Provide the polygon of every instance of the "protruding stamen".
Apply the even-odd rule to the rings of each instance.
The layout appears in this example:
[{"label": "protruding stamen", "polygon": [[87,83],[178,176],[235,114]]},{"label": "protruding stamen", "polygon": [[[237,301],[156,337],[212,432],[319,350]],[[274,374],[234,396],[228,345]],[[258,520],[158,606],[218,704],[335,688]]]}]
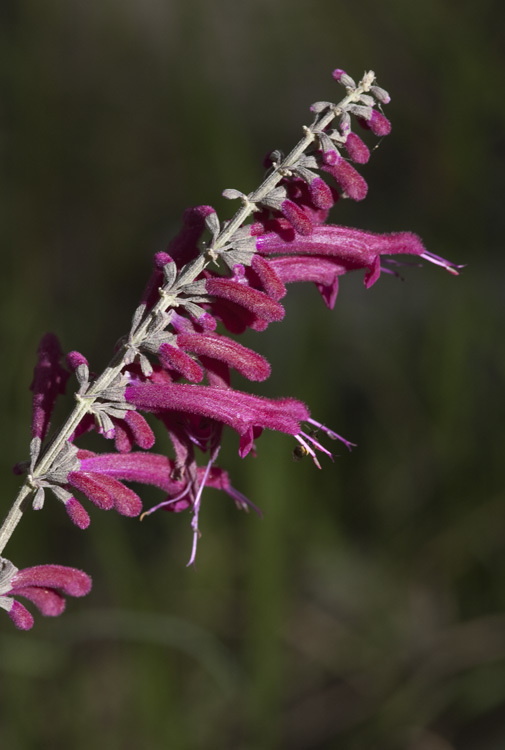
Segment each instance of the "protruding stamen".
[{"label": "protruding stamen", "polygon": [[324,425],[311,418],[305,421],[307,421],[311,424],[320,429],[331,438],[329,439],[338,440],[344,443],[348,449],[348,450],[352,450],[352,447],[356,447],[356,444],[354,444]]},{"label": "protruding stamen", "polygon": [[454,275],[459,275],[459,269],[463,268],[465,264],[461,265],[455,264],[447,260],[428,251],[423,252],[425,253],[420,254],[420,257],[438,266],[442,267],[450,273]]},{"label": "protruding stamen", "polygon": [[175,503],[187,495],[190,489],[190,485],[188,484],[184,491],[178,495],[168,500],[166,500],[156,505],[145,511],[139,516],[139,520],[142,521],[144,517],[149,515],[162,508],[165,508]]}]

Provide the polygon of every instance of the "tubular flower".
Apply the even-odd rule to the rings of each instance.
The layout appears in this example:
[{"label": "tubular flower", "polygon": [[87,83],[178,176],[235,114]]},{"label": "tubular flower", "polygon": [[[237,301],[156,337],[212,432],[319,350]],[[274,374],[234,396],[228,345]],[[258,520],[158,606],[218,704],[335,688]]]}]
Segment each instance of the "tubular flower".
[{"label": "tubular flower", "polygon": [[41,565],[19,570],[8,560],[0,557],[0,607],[6,610],[10,618],[19,629],[28,630],[32,628],[34,623],[33,617],[23,604],[16,600],[20,596],[32,602],[44,616],[58,616],[65,610],[65,596],[82,597],[89,593],[91,586],[91,578],[81,570],[69,567],[57,565]]},{"label": "tubular flower", "polygon": [[444,268],[453,275],[458,275],[459,266],[427,251],[419,237],[411,232],[400,232],[388,234],[379,234],[337,225],[322,225],[315,228],[309,237],[301,237],[281,226],[281,232],[271,231],[256,236],[256,249],[263,256],[267,257],[274,270],[283,282],[300,281],[313,281],[319,288],[327,305],[333,307],[338,289],[338,277],[350,271],[361,269],[366,271],[364,282],[367,288],[373,285],[378,279],[382,270],[388,271],[387,267],[381,266],[381,256],[403,254],[414,255]]},{"label": "tubular flower", "polygon": [[[239,455],[244,458],[253,448],[254,441],[265,428],[292,435],[302,446],[308,441],[318,449],[331,456],[314,438],[305,434],[300,424],[305,421],[310,422],[310,413],[303,403],[292,398],[270,399],[227,388],[181,384],[134,384],[126,387],[125,396],[128,402],[133,404],[139,409],[160,414],[166,414],[176,419],[180,415],[189,415],[228,425],[240,435]],[[313,450],[309,451],[315,462],[319,466]]]},{"label": "tubular flower", "polygon": [[[147,452],[97,454],[90,451],[79,451],[82,471],[109,477],[117,481],[121,480],[155,486],[167,493],[166,499],[142,515],[147,515],[160,507],[172,512],[179,512],[193,505],[195,492],[201,484],[206,470],[205,467],[194,467],[194,472],[188,472],[188,476],[181,478],[177,476],[175,462],[164,455]],[[252,504],[231,485],[228,474],[217,466],[213,466],[205,479],[205,486],[225,491],[242,509]]]}]

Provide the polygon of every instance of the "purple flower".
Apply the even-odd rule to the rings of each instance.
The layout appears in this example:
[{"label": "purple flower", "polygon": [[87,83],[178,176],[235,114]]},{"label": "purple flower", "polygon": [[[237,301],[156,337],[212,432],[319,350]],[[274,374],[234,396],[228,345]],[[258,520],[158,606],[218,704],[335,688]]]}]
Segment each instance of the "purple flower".
[{"label": "purple flower", "polygon": [[338,278],[347,272],[346,268],[334,258],[317,256],[298,256],[282,256],[269,259],[270,264],[284,283],[299,282],[311,282],[315,283],[325,303],[329,309],[333,309],[338,292]]},{"label": "purple flower", "polygon": [[367,196],[368,186],[365,180],[353,166],[341,156],[337,156],[333,164],[324,164],[321,168],[330,174],[341,189],[348,197],[359,202]]},{"label": "purple flower", "polygon": [[387,234],[379,234],[337,225],[322,225],[316,227],[310,236],[303,238],[281,226],[281,232],[271,231],[257,236],[256,245],[258,252],[265,256],[275,255],[269,261],[283,282],[298,281],[312,281],[317,284],[329,308],[333,305],[338,289],[338,277],[347,272],[363,268],[367,271],[364,281],[366,288],[370,287],[378,280],[381,270],[387,270],[381,266],[381,255],[409,254],[418,256],[444,268],[452,274],[457,275],[459,266],[427,251],[419,237],[411,232],[402,232]]},{"label": "purple flower", "polygon": [[168,248],[168,252],[171,257],[177,263],[177,267],[181,268],[195,258],[200,254],[200,249],[198,246],[198,242],[206,226],[205,221],[209,215],[215,213],[215,209],[207,205],[202,205],[186,209],[183,215],[183,226],[179,233],[170,241]]},{"label": "purple flower", "polygon": [[[292,398],[270,399],[227,388],[168,383],[140,383],[127,386],[125,393],[125,398],[139,409],[153,412],[162,417],[169,430],[180,430],[189,435],[192,442],[199,442],[201,448],[205,450],[205,444],[200,436],[202,429],[204,435],[210,434],[207,419],[217,426],[225,424],[233,428],[240,435],[239,454],[243,458],[254,448],[254,441],[265,428],[292,435],[311,455],[316,465],[320,468],[313,446],[331,457],[330,453],[309,433],[302,432],[301,422],[312,422],[309,411],[303,403]],[[220,430],[211,444],[218,445]],[[330,434],[328,430],[318,423],[318,427]],[[339,438],[349,446],[348,441]],[[196,436],[191,435],[194,429]],[[332,438],[337,433],[331,433]]]},{"label": "purple flower", "polygon": [[198,355],[206,367],[212,366],[210,360],[217,360],[235,369],[248,379],[252,381],[262,381],[268,378],[270,373],[270,365],[266,359],[252,350],[225,336],[213,333],[188,333],[180,333],[177,337],[177,344],[182,350],[191,352]]},{"label": "purple flower", "polygon": [[77,457],[80,462],[79,468],[69,473],[67,479],[68,485],[81,492],[98,507],[103,510],[115,509],[120,514],[131,517],[138,516],[143,508],[139,495],[112,476],[107,471],[107,459],[101,462],[94,461],[90,467],[89,458],[95,458],[95,454],[84,450],[78,450]]},{"label": "purple flower", "polygon": [[144,383],[127,386],[125,393],[126,400],[142,410],[158,413],[169,412],[195,415],[226,424],[234,429],[240,436],[239,456],[244,457],[252,449],[254,439],[265,428],[275,430],[296,436],[300,433],[300,422],[308,420],[310,415],[304,404],[292,398],[272,399],[253,395],[232,389],[183,384],[162,384]]},{"label": "purple flower", "polygon": [[280,210],[282,214],[288,221],[296,232],[301,235],[310,235],[313,229],[313,225],[308,215],[298,204],[291,200],[287,199],[282,202]]},{"label": "purple flower", "polygon": [[10,618],[19,629],[26,630],[31,629],[34,623],[33,617],[23,604],[17,601],[18,596],[24,597],[33,603],[44,616],[58,616],[64,611],[65,607],[64,595],[78,597],[88,594],[91,588],[91,578],[81,570],[69,567],[57,565],[41,565],[19,570],[9,561],[0,557],[0,607],[6,610]]},{"label": "purple flower", "polygon": [[233,279],[221,277],[211,277],[206,280],[205,284],[206,290],[209,294],[243,308],[253,315],[255,318],[267,324],[274,321],[279,321],[283,319],[285,311],[281,304],[264,293],[258,290],[252,288]]},{"label": "purple flower", "polygon": [[350,159],[356,163],[363,164],[367,163],[370,157],[370,151],[368,147],[359,136],[352,132],[350,132],[347,136],[345,147]]},{"label": "purple flower", "polygon": [[174,370],[188,380],[197,383],[202,381],[204,376],[204,371],[197,362],[189,356],[186,352],[174,345],[165,342],[161,344],[158,353],[160,362],[166,370]]},{"label": "purple flower", "polygon": [[[134,445],[145,450],[149,450],[155,444],[155,437],[151,428],[148,423],[142,415],[134,411],[128,411],[123,418],[111,416],[111,422],[113,425],[113,429],[107,432],[99,430],[100,434],[107,439],[114,439],[114,444],[117,451],[122,452],[127,452],[131,451]],[[87,414],[82,419],[76,429],[72,437],[72,442],[82,435],[98,428],[93,414]]]},{"label": "purple flower", "polygon": [[[280,278],[275,272],[270,262],[257,253],[253,256],[250,269],[246,269],[246,273],[249,270],[248,279],[253,287],[257,288],[259,285],[268,296],[277,301],[284,297],[287,291],[285,286]],[[257,277],[252,279],[252,284],[250,278],[253,273]]]},{"label": "purple flower", "polygon": [[[140,451],[127,454],[108,453],[104,454],[97,454],[87,451],[81,462],[82,470],[111,478],[117,481],[121,480],[155,486],[165,491],[167,495],[165,500],[142,515],[142,517],[160,508],[173,512],[179,512],[191,506],[194,500],[194,496],[203,479],[206,467],[195,467],[195,472],[188,472],[188,476],[180,478],[173,460],[164,455]],[[213,465],[206,478],[205,486],[222,490],[231,496],[240,507],[251,504],[231,484],[227,472]]]},{"label": "purple flower", "polygon": [[61,364],[62,352],[58,339],[53,333],[46,333],[40,341],[37,353],[37,360],[34,370],[33,380],[30,387],[33,392],[32,419],[32,437],[36,437],[43,441],[49,428],[51,416],[57,396],[65,392],[65,386],[70,374]]},{"label": "purple flower", "polygon": [[192,508],[193,546],[189,564],[194,563],[197,541],[200,534],[198,527],[198,520],[202,494],[205,487],[222,490],[232,498],[239,509],[248,510],[250,506],[261,515],[260,510],[242,494],[232,486],[227,473],[212,463],[217,455],[217,449],[206,467],[198,467],[193,459],[187,461],[182,472],[178,468],[175,462],[163,455],[144,452],[138,452],[126,454],[94,454],[88,451],[81,451],[81,470],[85,476],[99,477],[124,488],[122,480],[151,485],[158,487],[167,493],[166,498],[141,515],[141,519],[160,509],[172,512],[179,512]]},{"label": "purple flower", "polygon": [[382,113],[374,109],[373,108],[369,119],[357,117],[360,124],[364,129],[368,129],[378,136],[385,136],[390,134],[391,130],[391,123]]}]

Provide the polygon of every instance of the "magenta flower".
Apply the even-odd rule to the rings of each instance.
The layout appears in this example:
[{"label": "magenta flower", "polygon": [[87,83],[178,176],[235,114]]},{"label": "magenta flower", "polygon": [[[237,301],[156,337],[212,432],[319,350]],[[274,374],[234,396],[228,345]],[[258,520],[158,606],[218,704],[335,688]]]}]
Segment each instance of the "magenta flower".
[{"label": "magenta flower", "polygon": [[[190,508],[193,513],[192,527],[193,531],[193,545],[189,565],[194,562],[199,534],[198,523],[202,494],[205,487],[222,490],[232,498],[239,509],[248,510],[249,506],[261,515],[257,507],[232,486],[227,472],[213,465],[218,449],[205,467],[198,467],[193,458],[185,462],[183,472],[179,471],[176,462],[163,455],[145,452],[138,452],[126,454],[95,454],[89,451],[79,451],[78,455],[81,462],[79,472],[69,476],[69,482],[83,490],[99,507],[106,507],[103,503],[104,494],[109,508],[113,504],[124,502],[125,493],[132,493],[120,480],[152,485],[164,490],[167,494],[165,499],[142,514],[141,519],[160,509],[172,512],[180,512]],[[111,497],[107,497],[106,492],[112,487]]]},{"label": "magenta flower", "polygon": [[65,610],[65,596],[82,597],[89,593],[91,586],[91,578],[81,570],[69,567],[57,565],[41,565],[18,570],[10,561],[0,558],[0,607],[6,610],[10,618],[19,629],[28,630],[32,628],[34,623],[32,614],[16,598],[20,596],[32,602],[44,616],[58,616]]},{"label": "magenta flower", "polygon": [[216,360],[240,372],[243,376],[252,381],[262,381],[268,378],[270,374],[270,365],[266,359],[252,350],[225,336],[206,332],[202,333],[192,332],[178,334],[177,339],[177,345],[183,350],[197,354],[202,362],[208,367],[212,367],[212,360]]},{"label": "magenta flower", "polygon": [[126,399],[140,410],[153,412],[164,416],[167,423],[177,423],[185,415],[207,419],[230,426],[240,435],[239,454],[243,458],[253,449],[254,441],[265,428],[292,435],[310,454],[318,467],[319,465],[312,446],[330,456],[332,455],[310,434],[303,431],[301,425],[303,421],[312,422],[309,411],[303,403],[292,398],[269,399],[228,388],[168,383],[141,383],[128,386],[125,392]]},{"label": "magenta flower", "polygon": [[335,160],[332,164],[326,164],[322,166],[322,169],[330,174],[346,196],[354,200],[359,201],[363,200],[366,196],[368,189],[367,183],[360,173],[347,161],[342,156],[337,156]]},{"label": "magenta flower", "polygon": [[370,151],[368,147],[359,136],[352,132],[350,132],[347,136],[345,143],[345,148],[351,160],[356,163],[363,164],[367,163],[370,157]]},{"label": "magenta flower", "polygon": [[33,380],[30,387],[33,392],[32,421],[32,437],[44,440],[49,428],[51,416],[57,396],[65,392],[65,386],[70,374],[61,364],[62,353],[58,338],[53,333],[46,333],[40,341],[37,353],[37,362],[35,366]]},{"label": "magenta flower", "polygon": [[334,258],[315,256],[293,256],[272,257],[268,261],[283,283],[313,281],[321,294],[325,303],[329,309],[333,309],[339,289],[338,278],[347,272],[346,268]]},{"label": "magenta flower", "polygon": [[[106,431],[98,427],[98,431],[105,439],[113,439],[115,447],[118,452],[130,452],[135,445],[144,450],[149,450],[155,444],[155,436],[150,426],[143,416],[137,412],[133,411],[128,411],[122,419],[114,416],[110,417],[111,429]],[[86,433],[97,429],[96,420],[93,414],[88,414],[81,420],[72,437],[72,441]]]},{"label": "magenta flower", "polygon": [[371,130],[376,136],[385,136],[390,134],[391,130],[391,123],[382,113],[375,109],[372,110],[369,118],[358,118],[358,121],[363,128]]},{"label": "magenta flower", "polygon": [[[307,237],[301,237],[281,226],[279,232],[271,231],[256,236],[256,249],[264,256],[276,256],[269,261],[282,282],[299,281],[313,281],[319,288],[328,306],[333,307],[338,289],[338,276],[362,268],[366,270],[364,282],[367,289],[378,280],[381,270],[388,270],[381,266],[381,257],[385,255],[410,254],[429,261],[444,268],[452,274],[457,275],[459,266],[427,251],[419,237],[411,232],[402,232],[387,234],[379,234],[337,225],[323,225],[315,227],[311,235]],[[256,224],[253,231],[259,232]]]},{"label": "magenta flower", "polygon": [[204,205],[187,208],[183,215],[183,225],[181,230],[171,241],[168,247],[168,252],[171,257],[177,263],[177,267],[180,268],[195,258],[200,254],[200,250],[198,242],[206,226],[205,221],[209,215],[215,213],[215,209],[210,206]]},{"label": "magenta flower", "polygon": [[[205,467],[195,467],[194,476],[179,477],[173,460],[164,455],[147,452],[135,452],[127,454],[108,453],[104,454],[96,454],[89,451],[80,451],[81,472],[108,477],[122,484],[121,480],[155,486],[167,492],[167,498],[152,509],[144,513],[142,517],[161,507],[172,512],[180,512],[193,504],[195,494],[202,483],[206,471]],[[205,486],[225,491],[242,509],[251,503],[231,485],[227,472],[213,465],[205,479]]]},{"label": "magenta flower", "polygon": [[[95,461],[89,464],[89,458],[95,458],[95,454],[80,449],[76,454],[79,461],[79,468],[68,473],[67,481],[69,486],[80,491],[92,502],[98,507],[103,510],[115,509],[120,514],[131,517],[138,516],[143,508],[140,498],[136,493],[110,474],[107,470],[107,457],[101,461]],[[116,454],[120,457],[124,454]],[[105,454],[106,457],[111,454]]]},{"label": "magenta flower", "polygon": [[228,328],[234,331],[234,327],[228,316],[223,315],[223,308],[228,310],[233,318],[244,321],[246,325],[256,330],[264,330],[271,322],[283,320],[285,312],[283,306],[277,301],[266,294],[234,279],[222,277],[209,277],[205,283],[206,292],[221,302],[221,307],[213,305],[213,313],[217,308],[216,317],[221,317]]}]

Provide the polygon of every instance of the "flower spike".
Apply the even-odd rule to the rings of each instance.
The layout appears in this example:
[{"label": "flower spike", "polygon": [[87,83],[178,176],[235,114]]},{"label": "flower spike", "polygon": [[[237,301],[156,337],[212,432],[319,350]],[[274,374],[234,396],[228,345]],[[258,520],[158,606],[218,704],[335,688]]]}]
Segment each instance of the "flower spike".
[{"label": "flower spike", "polygon": [[[222,220],[211,206],[203,205],[185,210],[181,230],[164,250],[155,254],[153,268],[132,318],[129,332],[118,341],[111,361],[101,375],[94,375],[84,355],[72,350],[63,365],[61,348],[55,336],[48,333],[40,342],[32,385],[33,412],[30,460],[17,465],[16,472],[28,475],[0,531],[0,555],[27,507],[42,511],[48,489],[62,502],[71,521],[83,530],[91,523],[88,512],[73,494],[82,495],[103,511],[114,508],[123,516],[144,518],[158,510],[191,513],[192,545],[188,565],[194,565],[200,533],[200,512],[206,488],[223,490],[240,509],[257,508],[231,484],[228,474],[216,464],[225,427],[238,433],[238,454],[243,458],[256,451],[256,442],[266,428],[295,438],[294,459],[309,455],[319,469],[318,452],[334,459],[319,437],[340,441],[350,450],[355,445],[313,418],[303,402],[293,398],[267,398],[232,387],[233,370],[252,382],[262,382],[270,376],[270,364],[263,356],[218,331],[218,324],[237,335],[249,328],[258,332],[283,319],[286,284],[303,281],[314,283],[330,310],[335,304],[341,276],[362,268],[367,289],[378,280],[382,271],[395,275],[396,255],[408,255],[431,262],[456,276],[461,267],[427,250],[418,236],[410,232],[380,234],[327,223],[329,213],[341,197],[361,201],[367,196],[367,183],[356,167],[368,163],[371,147],[354,132],[356,123],[371,135],[381,138],[392,130],[381,108],[390,101],[371,70],[358,82],[340,68],[332,76],[345,90],[340,102],[318,101],[311,106],[313,124],[304,127],[301,141],[285,155],[276,149],[265,160],[266,175],[259,188],[247,194],[233,188],[222,193],[227,198],[240,200],[240,207],[230,221]],[[19,629],[32,628],[33,616],[17,598],[26,597],[45,615],[56,616],[64,610],[65,595],[84,596],[92,586],[88,575],[76,569],[57,565],[41,565],[19,571],[10,561],[0,557],[0,604]],[[78,383],[74,408],[60,432],[47,440],[52,410],[72,371]],[[93,428],[101,437],[114,441],[115,452],[97,453],[78,447],[80,438]],[[141,496],[129,487],[130,482],[158,487],[165,497],[143,514]],[[151,452],[156,437],[148,421],[154,417],[166,431],[174,456]]]}]

